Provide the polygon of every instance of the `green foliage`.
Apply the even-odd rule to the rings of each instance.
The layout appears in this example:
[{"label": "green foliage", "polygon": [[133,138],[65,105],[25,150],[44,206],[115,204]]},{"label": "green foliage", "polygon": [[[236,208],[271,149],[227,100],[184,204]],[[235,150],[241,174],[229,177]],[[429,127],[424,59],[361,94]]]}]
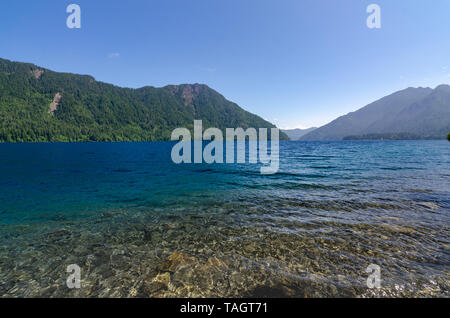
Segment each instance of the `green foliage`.
[{"label": "green foliage", "polygon": [[[30,64],[11,62],[0,58],[0,142],[74,142],[97,141],[148,141],[169,140],[172,130],[178,127],[193,128],[194,119],[202,119],[204,128],[215,127],[222,129],[236,127],[271,128],[275,126],[259,117],[244,110],[207,86],[198,84],[192,85],[168,86],[163,88],[145,87],[138,89],[122,88],[96,81],[89,76],[53,72]],[[50,104],[58,92],[62,97],[54,114],[48,112]],[[286,135],[280,132],[280,139],[287,139]]]},{"label": "green foliage", "polygon": [[447,140],[450,141],[450,131],[447,135]]}]

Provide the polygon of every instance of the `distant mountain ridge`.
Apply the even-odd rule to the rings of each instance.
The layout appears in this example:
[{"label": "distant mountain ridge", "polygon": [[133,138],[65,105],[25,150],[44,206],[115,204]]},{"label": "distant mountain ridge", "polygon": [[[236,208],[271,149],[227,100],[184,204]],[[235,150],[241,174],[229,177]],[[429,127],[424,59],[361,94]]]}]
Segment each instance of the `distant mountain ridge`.
[{"label": "distant mountain ridge", "polygon": [[434,89],[428,88],[407,88],[380,99],[356,111],[340,117],[326,125],[319,128],[300,138],[304,140],[331,140],[354,139],[365,139],[364,136],[370,136],[369,139],[401,139],[405,136],[418,139],[443,139],[450,130],[450,85],[440,85]]},{"label": "distant mountain ridge", "polygon": [[286,129],[280,131],[284,132],[291,140],[298,140],[305,135],[317,129],[316,127],[311,127],[313,128],[302,129],[296,128],[298,129]]},{"label": "distant mountain ridge", "polygon": [[[148,86],[137,89],[123,88],[97,81],[91,76],[56,72],[27,63],[13,62],[0,58],[0,142],[67,142],[90,141],[147,141],[170,140],[172,130],[181,126],[193,130],[194,120],[202,120],[204,129],[212,126],[223,130],[227,128],[275,128],[275,126],[258,116],[244,110],[236,104],[225,99],[222,95],[205,85],[197,84],[171,85],[160,88]],[[287,135],[280,131],[280,139],[288,139]]]}]

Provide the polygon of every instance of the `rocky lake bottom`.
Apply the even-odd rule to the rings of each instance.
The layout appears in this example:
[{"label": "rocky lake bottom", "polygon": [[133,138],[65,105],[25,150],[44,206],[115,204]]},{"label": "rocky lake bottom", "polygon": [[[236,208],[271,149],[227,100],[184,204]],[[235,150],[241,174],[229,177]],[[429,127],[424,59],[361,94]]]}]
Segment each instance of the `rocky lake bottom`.
[{"label": "rocky lake bottom", "polygon": [[[29,171],[22,171],[22,180],[10,181],[19,174],[13,168],[8,179],[1,173],[0,184],[3,189],[13,190],[19,186],[24,191],[3,191],[0,230],[0,297],[450,297],[449,200],[448,150],[435,143],[403,144],[388,144],[394,149],[405,147],[410,151],[435,153],[431,169],[428,161],[409,163],[399,159],[402,168],[378,166],[376,159],[355,158],[353,162],[370,162],[371,169],[358,169],[356,164],[336,162],[332,157],[318,161],[296,143],[287,143],[284,150],[291,165],[279,174],[268,178],[247,171],[212,167],[193,168],[174,173],[169,185],[164,174],[150,178],[153,184],[160,182],[168,187],[149,188],[149,183],[139,184],[143,177],[136,168],[143,159],[138,159],[132,164],[122,164],[120,169],[103,164],[106,174],[85,179],[79,175],[94,175],[84,170],[71,180],[65,179],[67,168],[73,176],[74,166],[66,162],[60,170],[49,172],[42,178]],[[366,269],[372,263],[381,267],[381,288],[368,289]],[[81,289],[67,288],[67,267],[72,263],[81,268]],[[56,194],[50,202],[24,189],[28,186],[36,186],[36,180],[46,180],[51,185],[41,185],[41,191]],[[382,147],[375,143],[363,144],[348,143],[350,150],[364,151],[361,147]],[[326,157],[337,149],[319,150],[323,145],[307,145]],[[74,188],[80,189],[86,182],[82,192],[61,191],[68,182]],[[131,184],[142,192],[128,193]],[[116,170],[117,179],[104,179]],[[15,211],[21,209],[38,211],[24,214]],[[383,151],[376,153],[382,157],[387,155],[385,145]],[[97,192],[90,188],[94,181]]]}]

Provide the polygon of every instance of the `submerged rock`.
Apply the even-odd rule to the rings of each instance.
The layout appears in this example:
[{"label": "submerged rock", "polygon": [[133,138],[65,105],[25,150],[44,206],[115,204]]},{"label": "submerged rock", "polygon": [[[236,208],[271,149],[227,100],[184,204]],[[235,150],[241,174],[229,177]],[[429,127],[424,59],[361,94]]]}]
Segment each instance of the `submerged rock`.
[{"label": "submerged rock", "polygon": [[417,231],[409,227],[396,225],[384,224],[380,226],[390,231],[395,232],[402,233],[406,233],[410,234],[417,233]]},{"label": "submerged rock", "polygon": [[148,279],[144,281],[140,290],[141,293],[143,297],[157,297],[162,296],[162,293],[168,290],[168,285],[170,281],[170,273],[161,273],[152,279]]},{"label": "submerged rock", "polygon": [[73,233],[71,231],[63,228],[46,234],[45,237],[51,239],[60,239],[68,237]]},{"label": "submerged rock", "polygon": [[180,268],[186,265],[192,264],[195,262],[195,258],[189,256],[185,254],[177,252],[174,252],[169,256],[158,266],[158,270],[164,272],[174,272],[178,270]]},{"label": "submerged rock", "polygon": [[148,228],[144,228],[144,241],[150,242],[151,240],[152,242],[152,231]]}]

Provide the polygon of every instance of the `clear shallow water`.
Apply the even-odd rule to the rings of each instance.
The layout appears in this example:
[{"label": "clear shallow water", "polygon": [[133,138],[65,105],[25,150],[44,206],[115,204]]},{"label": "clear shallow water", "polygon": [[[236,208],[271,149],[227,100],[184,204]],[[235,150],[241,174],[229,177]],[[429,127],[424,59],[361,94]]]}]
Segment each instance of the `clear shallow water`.
[{"label": "clear shallow water", "polygon": [[[391,141],[387,142],[282,142],[280,148],[280,172],[272,176],[263,176],[256,165],[174,165],[170,159],[171,143],[21,144],[0,144],[0,295],[4,297],[212,297],[245,296],[323,297],[336,296],[366,297],[377,296],[449,296],[450,255],[449,250],[450,200],[450,144],[446,141]],[[66,266],[77,263],[82,269],[82,289],[71,290],[66,287]],[[381,266],[382,289],[367,289],[365,270],[370,263]]]}]

